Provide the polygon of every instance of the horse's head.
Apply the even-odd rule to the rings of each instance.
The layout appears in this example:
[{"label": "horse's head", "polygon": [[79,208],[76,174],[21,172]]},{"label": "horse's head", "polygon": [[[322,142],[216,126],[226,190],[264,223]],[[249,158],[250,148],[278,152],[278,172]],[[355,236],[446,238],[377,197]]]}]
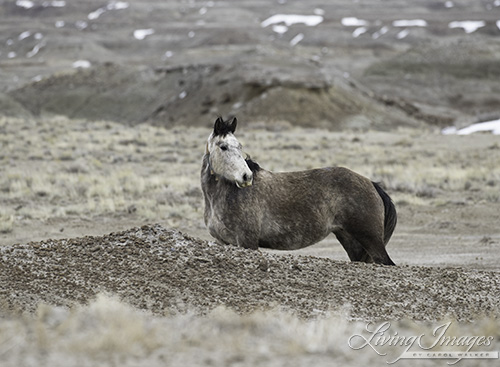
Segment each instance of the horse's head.
[{"label": "horse's head", "polygon": [[206,152],[209,156],[210,169],[213,174],[220,176],[236,184],[240,188],[251,186],[253,181],[253,174],[248,166],[243,153],[241,144],[234,135],[237,123],[236,117],[229,121],[224,121],[219,117],[215,122],[213,131],[208,139]]}]

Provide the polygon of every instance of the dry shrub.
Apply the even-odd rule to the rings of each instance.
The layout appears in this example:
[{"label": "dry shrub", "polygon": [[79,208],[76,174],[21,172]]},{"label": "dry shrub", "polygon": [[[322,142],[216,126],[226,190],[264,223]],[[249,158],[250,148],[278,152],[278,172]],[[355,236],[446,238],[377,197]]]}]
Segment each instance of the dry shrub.
[{"label": "dry shrub", "polygon": [[[34,315],[11,315],[0,320],[0,355],[5,366],[31,365],[35,360],[39,366],[112,366],[117,365],[126,366],[147,365],[151,366],[174,365],[187,365],[194,366],[236,364],[244,366],[263,364],[271,366],[290,365],[305,365],[330,366],[334,363],[349,366],[365,365],[382,366],[395,359],[405,350],[394,342],[376,346],[379,355],[368,346],[356,350],[348,346],[359,347],[363,341],[358,335],[369,338],[371,334],[367,330],[374,331],[385,323],[369,324],[359,321],[346,321],[346,309],[306,320],[276,308],[244,315],[238,314],[223,307],[218,307],[205,316],[199,316],[189,311],[185,313],[158,317],[132,307],[111,296],[101,294],[87,306],[77,306],[71,310],[41,304]],[[423,342],[431,343],[434,329],[450,322],[446,335],[455,336],[490,336],[495,338],[491,345],[472,348],[478,350],[494,351],[499,349],[500,323],[492,319],[480,319],[473,323],[459,323],[452,320],[445,320],[431,324],[404,320],[388,322],[385,336],[409,337],[424,334]],[[418,366],[428,366],[430,361],[424,359],[411,361]],[[474,364],[487,366],[490,360],[475,359]],[[431,350],[464,350],[459,347],[439,347]],[[413,350],[419,350],[416,343]]]}]

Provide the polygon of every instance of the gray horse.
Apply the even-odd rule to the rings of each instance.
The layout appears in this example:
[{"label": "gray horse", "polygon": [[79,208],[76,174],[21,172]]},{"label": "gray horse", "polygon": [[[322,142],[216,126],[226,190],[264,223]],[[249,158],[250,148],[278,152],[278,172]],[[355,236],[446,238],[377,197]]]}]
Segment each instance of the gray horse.
[{"label": "gray horse", "polygon": [[274,173],[264,169],[243,154],[241,145],[234,135],[237,122],[236,117],[229,121],[218,118],[215,122],[213,131],[208,139],[202,164],[201,182],[205,203],[204,221],[211,235],[221,242],[253,249],[260,247],[284,250],[292,250],[309,246],[325,238],[328,234],[333,232],[346,251],[351,261],[373,262],[388,265],[394,265],[385,248],[394,230],[397,221],[396,210],[391,199],[378,184],[346,168],[332,167],[294,172]]}]

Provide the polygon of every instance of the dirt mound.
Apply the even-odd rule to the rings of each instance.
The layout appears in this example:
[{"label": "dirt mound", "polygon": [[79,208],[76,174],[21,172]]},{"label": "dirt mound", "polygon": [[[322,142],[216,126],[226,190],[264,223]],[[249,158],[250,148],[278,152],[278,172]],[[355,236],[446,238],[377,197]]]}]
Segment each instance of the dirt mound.
[{"label": "dirt mound", "polygon": [[[470,3],[450,9],[431,0],[410,4],[402,0],[389,6],[370,0],[361,8],[351,1],[306,3],[290,2],[284,6],[278,2],[255,5],[255,1],[221,2],[175,2],[130,0],[126,2],[53,2],[41,1],[8,1],[0,5],[0,29],[5,36],[5,46],[0,55],[0,93],[8,94],[14,101],[0,97],[0,115],[15,116],[44,113],[91,119],[103,119],[134,124],[149,120],[164,126],[189,124],[200,126],[217,115],[237,114],[265,122],[280,121],[307,127],[382,129],[427,123],[432,125],[469,124],[480,118],[498,118],[497,82],[499,46],[495,36],[500,32],[495,11],[485,11],[481,3]],[[484,26],[469,34],[460,29],[450,29],[450,23],[458,19],[475,19],[484,21]],[[314,16],[321,21],[315,26],[281,17],[287,14]],[[403,28],[397,19],[413,19],[417,13],[425,26]],[[275,15],[284,20],[274,25],[265,21]],[[364,27],[358,27],[352,22],[354,15]],[[73,70],[86,67],[90,70]]]},{"label": "dirt mound", "polygon": [[393,267],[342,262],[308,256],[285,256],[220,245],[190,237],[179,232],[165,229],[157,224],[103,236],[40,242],[2,247],[0,260],[1,302],[3,309],[34,311],[40,302],[62,306],[87,303],[101,292],[115,294],[126,302],[159,315],[193,310],[197,313],[204,314],[221,305],[241,313],[277,307],[305,317],[310,317],[341,309],[349,309],[350,319],[371,320],[407,318],[419,320],[438,320],[448,316],[461,320],[475,319],[481,315],[498,316],[500,303],[497,292],[500,279],[500,273],[464,270],[457,268]]},{"label": "dirt mound", "polygon": [[288,61],[285,65],[282,60],[271,58],[265,61],[249,58],[244,62],[237,61],[221,64],[199,64],[166,66],[157,68],[127,66],[109,63],[90,68],[56,74],[37,82],[29,83],[9,93],[11,98],[35,115],[54,114],[93,120],[104,119],[123,122],[134,125],[145,121],[166,127],[176,125],[203,126],[217,115],[243,115],[247,119],[259,121],[287,121],[297,126],[320,127],[332,129],[349,128],[389,128],[395,125],[417,125],[418,121],[396,108],[390,107],[366,95],[352,83],[325,73],[318,67],[303,60]]}]

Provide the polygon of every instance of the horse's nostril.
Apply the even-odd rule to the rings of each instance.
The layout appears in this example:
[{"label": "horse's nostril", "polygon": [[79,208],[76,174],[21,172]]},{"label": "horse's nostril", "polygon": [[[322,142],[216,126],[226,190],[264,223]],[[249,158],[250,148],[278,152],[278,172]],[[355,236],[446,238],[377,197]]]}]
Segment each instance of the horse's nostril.
[{"label": "horse's nostril", "polygon": [[242,179],[244,183],[250,183],[250,185],[253,179],[253,175],[251,174],[245,174],[247,173],[243,174]]}]

